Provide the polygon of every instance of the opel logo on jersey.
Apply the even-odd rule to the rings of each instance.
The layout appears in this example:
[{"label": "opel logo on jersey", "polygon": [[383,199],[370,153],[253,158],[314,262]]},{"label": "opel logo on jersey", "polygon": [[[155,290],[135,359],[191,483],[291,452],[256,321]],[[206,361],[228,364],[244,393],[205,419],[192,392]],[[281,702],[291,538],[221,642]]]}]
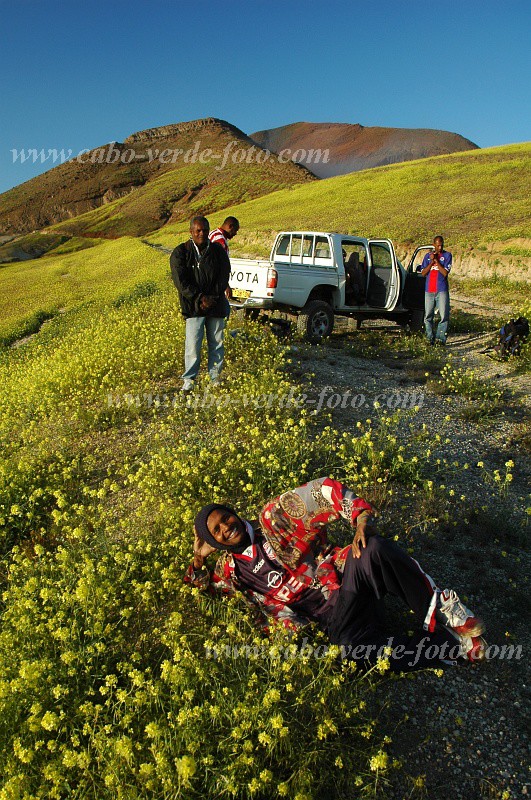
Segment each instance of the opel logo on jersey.
[{"label": "opel logo on jersey", "polygon": [[273,588],[277,588],[281,585],[282,581],[282,573],[274,571],[269,571],[267,579],[268,587]]},{"label": "opel logo on jersey", "polygon": [[264,544],[263,548],[265,553],[268,557],[272,559],[275,558],[275,554],[273,549],[267,540]]}]

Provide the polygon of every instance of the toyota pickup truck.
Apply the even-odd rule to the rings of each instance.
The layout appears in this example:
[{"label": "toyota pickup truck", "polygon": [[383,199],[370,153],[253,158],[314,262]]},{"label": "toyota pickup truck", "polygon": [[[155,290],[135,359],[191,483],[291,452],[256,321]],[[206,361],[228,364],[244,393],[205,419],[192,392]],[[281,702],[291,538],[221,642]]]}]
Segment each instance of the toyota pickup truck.
[{"label": "toyota pickup truck", "polygon": [[387,239],[374,239],[336,233],[308,231],[279,232],[274,242],[269,260],[231,259],[230,285],[232,290],[231,307],[253,317],[277,311],[296,319],[298,331],[311,341],[318,341],[332,332],[336,315],[362,319],[387,318],[416,331],[422,328],[424,312],[424,279],[416,269],[416,262],[430,246],[423,245],[417,249],[407,270],[398,260],[392,242]]}]

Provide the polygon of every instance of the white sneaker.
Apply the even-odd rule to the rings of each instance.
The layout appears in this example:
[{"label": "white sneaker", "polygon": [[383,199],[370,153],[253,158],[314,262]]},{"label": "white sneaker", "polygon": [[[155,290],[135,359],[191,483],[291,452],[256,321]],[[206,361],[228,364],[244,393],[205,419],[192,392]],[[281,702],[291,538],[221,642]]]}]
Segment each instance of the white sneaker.
[{"label": "white sneaker", "polygon": [[437,599],[436,616],[437,620],[460,636],[477,637],[485,630],[485,626],[482,620],[474,615],[460,600],[456,592],[450,589],[444,589],[440,593]]},{"label": "white sneaker", "polygon": [[194,381],[189,379],[185,379],[181,390],[182,393],[187,394],[193,391],[194,385]]}]

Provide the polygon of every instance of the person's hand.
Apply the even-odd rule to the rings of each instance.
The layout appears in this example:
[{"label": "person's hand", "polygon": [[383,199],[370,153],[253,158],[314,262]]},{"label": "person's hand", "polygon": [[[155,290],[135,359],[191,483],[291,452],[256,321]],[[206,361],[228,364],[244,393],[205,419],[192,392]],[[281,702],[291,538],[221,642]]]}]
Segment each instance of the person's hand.
[{"label": "person's hand", "polygon": [[203,311],[207,311],[215,305],[217,298],[212,296],[203,295],[200,300],[200,309]]},{"label": "person's hand", "polygon": [[203,565],[204,559],[213,552],[215,551],[215,548],[210,545],[201,538],[194,527],[194,543],[193,554],[194,552],[193,561],[194,569],[200,569]]},{"label": "person's hand", "polygon": [[200,300],[200,310],[206,311],[213,307],[215,303],[215,299],[211,296],[203,295]]},{"label": "person's hand", "polygon": [[233,293],[232,294],[232,289],[229,285],[225,291],[225,296],[227,300],[228,300],[232,299]]},{"label": "person's hand", "polygon": [[363,512],[357,519],[357,526],[356,531],[352,545],[352,550],[354,558],[360,558],[362,553],[362,548],[366,548],[366,540],[372,535],[376,534],[376,526],[374,518],[367,512]]}]

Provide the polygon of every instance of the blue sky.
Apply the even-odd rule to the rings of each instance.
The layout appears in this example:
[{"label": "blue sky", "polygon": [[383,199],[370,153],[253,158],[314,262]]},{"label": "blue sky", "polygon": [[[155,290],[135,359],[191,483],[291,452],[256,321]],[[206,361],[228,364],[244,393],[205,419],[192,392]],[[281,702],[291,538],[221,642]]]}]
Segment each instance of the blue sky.
[{"label": "blue sky", "polygon": [[13,163],[12,149],[34,148],[80,151],[113,141],[145,128],[210,116],[226,119],[247,133],[299,121],[360,123],[364,125],[436,128],[459,132],[482,147],[531,140],[529,28],[531,20],[530,4],[523,1],[415,0],[313,1],[185,2],[161,0],[67,0],[0,0],[1,103],[0,140],[0,192],[48,169],[50,164]]}]

